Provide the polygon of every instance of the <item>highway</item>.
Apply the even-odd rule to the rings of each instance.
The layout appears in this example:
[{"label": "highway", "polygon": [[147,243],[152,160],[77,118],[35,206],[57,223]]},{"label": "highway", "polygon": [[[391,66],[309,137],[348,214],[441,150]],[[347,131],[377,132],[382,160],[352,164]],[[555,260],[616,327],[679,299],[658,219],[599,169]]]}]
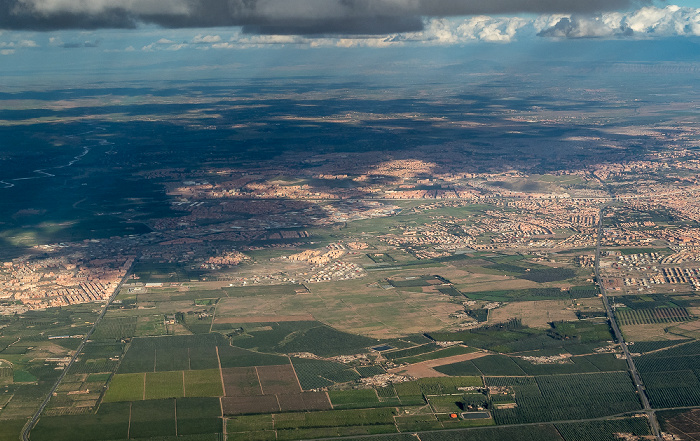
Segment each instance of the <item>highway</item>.
[{"label": "highway", "polygon": [[128,279],[131,274],[131,267],[126,273],[117,287],[107,301],[93,325],[86,334],[70,361],[63,370],[44,400],[32,417],[25,425],[22,430],[20,437],[21,441],[29,441],[29,434],[36,424],[39,418],[63,379],[74,363],[82,351],[85,345],[95,330],[101,320],[105,315],[109,306],[118,294],[124,282]]},{"label": "highway", "polygon": [[608,318],[615,337],[620,346],[627,361],[628,367],[645,412],[648,417],[652,432],[658,441],[662,441],[661,431],[654,411],[651,407],[641,378],[637,370],[626,343],[617,323],[614,313],[610,305],[606,292],[604,284],[600,276],[600,269],[601,247],[603,232],[603,221],[605,210],[608,206],[603,206],[599,212],[599,219],[596,246],[595,265],[595,274],[596,282],[598,283]]}]

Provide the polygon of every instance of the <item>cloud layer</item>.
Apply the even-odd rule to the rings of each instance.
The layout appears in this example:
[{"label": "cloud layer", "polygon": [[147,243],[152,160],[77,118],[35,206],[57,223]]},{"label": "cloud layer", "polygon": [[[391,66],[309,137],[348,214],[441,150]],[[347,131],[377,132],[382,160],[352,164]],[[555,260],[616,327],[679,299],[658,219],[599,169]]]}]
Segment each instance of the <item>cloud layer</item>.
[{"label": "cloud layer", "polygon": [[424,46],[444,46],[463,45],[477,42],[506,43],[546,38],[553,39],[586,38],[613,39],[647,39],[689,36],[700,36],[700,9],[670,6],[663,8],[648,7],[625,14],[614,12],[586,16],[565,14],[544,14],[536,17],[506,16],[479,16],[427,19],[421,31],[380,35],[344,36],[340,37],[287,35],[258,35],[244,34],[239,30],[219,30],[214,34],[197,34],[188,39],[176,41],[176,37],[158,39],[142,47],[142,51],[175,51],[189,49],[210,50],[293,45],[311,47],[383,47],[413,45]]},{"label": "cloud layer", "polygon": [[233,26],[243,26],[244,32],[255,34],[298,35],[386,34],[424,30],[424,18],[483,14],[546,13],[587,14],[615,10],[650,2],[646,0],[453,0],[0,0],[0,29],[17,30],[40,30],[119,28],[133,28],[143,24],[153,24],[168,28],[183,28]]},{"label": "cloud layer", "polygon": [[546,37],[561,38],[608,38],[637,36],[641,38],[653,36],[700,36],[700,9],[686,8],[671,5],[664,8],[644,7],[633,13],[628,14],[614,13],[603,14],[595,16],[579,16],[563,17],[554,25],[540,31],[538,35]]}]

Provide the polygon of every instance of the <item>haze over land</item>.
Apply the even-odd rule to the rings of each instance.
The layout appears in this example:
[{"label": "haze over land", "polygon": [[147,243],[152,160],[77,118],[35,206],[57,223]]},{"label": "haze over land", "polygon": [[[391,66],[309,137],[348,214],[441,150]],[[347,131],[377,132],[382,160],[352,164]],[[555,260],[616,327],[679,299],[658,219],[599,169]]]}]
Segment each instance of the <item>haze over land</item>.
[{"label": "haze over land", "polygon": [[451,440],[531,440],[700,439],[696,408],[700,406],[700,135],[698,120],[700,10],[694,2],[453,1],[391,0],[124,1],[10,0],[0,10],[0,439],[60,440],[294,440],[298,439]]}]

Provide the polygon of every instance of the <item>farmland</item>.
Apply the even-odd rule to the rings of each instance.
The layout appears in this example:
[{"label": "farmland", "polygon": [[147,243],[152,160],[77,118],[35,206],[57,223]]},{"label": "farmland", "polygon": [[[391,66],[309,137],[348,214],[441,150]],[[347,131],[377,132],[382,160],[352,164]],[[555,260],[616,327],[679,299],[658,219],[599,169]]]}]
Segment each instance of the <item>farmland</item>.
[{"label": "farmland", "polygon": [[700,380],[698,368],[698,362],[700,362],[700,345],[696,342],[688,342],[649,353],[641,356],[637,361],[639,370],[645,382],[648,392],[650,402],[656,407],[668,408],[672,407],[695,406],[700,404]]},{"label": "farmland", "polygon": [[[315,320],[299,320],[303,315],[281,316],[278,322],[238,321],[225,311],[193,334],[163,335],[158,327],[139,331],[139,321],[112,312],[98,328],[100,332],[84,348],[31,436],[36,440],[48,439],[56,428],[75,423],[86,428],[82,434],[66,431],[65,440],[107,439],[97,427],[112,427],[125,438],[173,437],[201,439],[226,432],[229,439],[293,439],[381,434],[401,440],[399,431],[423,431],[460,428],[485,439],[509,432],[478,427],[606,417],[640,409],[623,362],[612,353],[595,353],[610,343],[610,330],[601,319],[552,321],[544,328],[526,327],[518,318],[495,324],[489,321],[474,330],[436,332],[385,339],[350,334]],[[695,395],[679,395],[658,375],[640,359],[653,401],[660,404],[694,403]],[[374,384],[374,378],[423,362],[431,362],[442,377]],[[693,357],[696,352],[692,343],[674,345],[639,343],[651,357]],[[395,278],[396,290],[426,288],[452,280],[431,275],[407,280]],[[204,290],[192,294],[190,303],[198,308],[218,308],[217,301],[206,302],[201,299],[226,297],[235,291],[222,289],[223,295]],[[566,441],[587,439],[573,426],[556,426]],[[603,437],[619,423],[607,422],[586,429]],[[525,429],[545,439],[554,433],[552,426],[542,425]],[[547,364],[535,360],[568,353],[562,362]],[[633,421],[618,424],[636,434],[645,431]],[[688,386],[695,372],[688,367],[679,378]],[[452,363],[440,361],[476,353],[475,358]],[[181,302],[173,291],[159,303]],[[471,409],[478,418],[450,417]],[[29,372],[17,369],[13,376],[30,381]],[[581,398],[587,388],[602,392]],[[253,290],[239,298],[252,298],[261,295]],[[668,395],[653,395],[661,387]],[[294,294],[280,291],[277,295],[288,297]],[[462,432],[447,432],[458,439]],[[485,349],[501,354],[477,353]],[[442,348],[440,341],[453,342]],[[545,290],[541,295],[556,295]]]},{"label": "farmland", "polygon": [[[0,429],[14,430],[37,407],[83,338],[87,340],[51,397],[31,435],[31,440],[179,439],[183,441],[276,440],[374,436],[382,441],[433,440],[493,440],[504,439],[578,441],[615,439],[613,434],[649,435],[651,428],[639,414],[643,409],[599,295],[602,284],[612,293],[615,316],[625,332],[644,337],[629,345],[653,408],[700,406],[700,381],[697,316],[700,302],[689,287],[696,274],[692,253],[661,245],[663,233],[649,239],[650,246],[613,247],[622,221],[636,222],[623,215],[605,217],[604,278],[595,278],[591,257],[598,203],[595,199],[494,197],[492,191],[532,186],[562,193],[581,189],[557,187],[564,182],[592,185],[590,177],[551,175],[459,178],[445,187],[478,185],[479,200],[367,200],[345,199],[316,201],[314,207],[280,198],[248,203],[263,211],[232,215],[213,197],[176,205],[204,216],[225,216],[223,227],[216,217],[207,218],[205,231],[198,222],[159,218],[153,225],[176,225],[175,230],[158,230],[92,334],[86,338],[99,305],[76,305],[0,317]],[[164,186],[183,200],[201,198],[196,187],[227,185],[227,173],[187,178],[179,171]],[[279,171],[273,180],[281,192],[299,183],[320,185],[332,180],[316,177],[292,178]],[[300,219],[314,219],[308,225],[282,228],[290,202]],[[667,275],[645,293],[651,279],[615,273],[641,270]],[[421,191],[438,191],[442,184],[412,182],[416,177],[400,177]],[[688,425],[692,415],[664,415],[669,426]],[[353,177],[334,179],[329,189],[357,188]],[[349,221],[365,203],[378,216]],[[267,178],[263,169],[251,185],[264,187]],[[340,213],[343,222],[326,223],[328,213]],[[558,207],[551,218],[539,212],[546,207]],[[176,230],[192,237],[169,237]],[[651,218],[669,222],[660,212]],[[252,222],[247,228],[238,228],[237,222]],[[328,166],[321,157],[318,171]],[[263,219],[274,211],[274,222]]]},{"label": "farmland", "polygon": [[655,323],[668,323],[688,321],[692,318],[690,314],[686,308],[660,308],[656,309],[618,310],[616,313],[619,320],[622,325],[646,324]]},{"label": "farmland", "polygon": [[507,424],[556,420],[571,420],[592,418],[637,410],[641,408],[629,375],[625,372],[607,373],[526,377],[530,381],[520,384],[518,379],[512,380],[506,377],[488,377],[486,381],[487,385],[512,387],[518,407],[511,409],[495,409],[494,418],[498,423]]},{"label": "farmland", "polygon": [[[474,330],[446,331],[382,339],[348,333],[302,315],[279,316],[279,321],[238,320],[227,313],[225,302],[222,313],[201,326],[184,314],[179,316],[198,333],[163,336],[159,327],[139,331],[140,321],[113,313],[100,324],[96,338],[87,344],[58,391],[71,400],[55,398],[32,435],[44,440],[55,427],[75,421],[89,429],[110,420],[116,431],[128,430],[124,437],[206,437],[222,433],[225,426],[229,439],[289,439],[384,434],[461,428],[484,437],[503,432],[478,431],[478,427],[603,417],[638,410],[624,362],[610,353],[594,353],[609,344],[610,330],[601,319],[576,320],[573,314],[566,320],[549,322],[545,328],[526,327],[517,317],[502,323],[486,322]],[[386,383],[373,379],[417,363],[433,362],[437,374],[447,376]],[[192,292],[189,303],[212,313],[220,306],[222,297],[252,298],[263,294],[253,290],[239,296],[231,289],[222,290],[223,294],[207,291]],[[432,289],[432,285],[449,283],[451,279],[432,275],[407,279],[391,278],[395,290]],[[569,290],[528,291],[528,296],[551,297],[564,293],[570,299]],[[159,303],[163,306],[188,296],[165,290]],[[569,353],[561,363],[543,364],[532,360]],[[606,392],[581,400],[585,384]],[[550,426],[527,429],[548,437]],[[476,357],[450,364],[447,360],[472,354]],[[94,395],[74,392],[93,388],[105,391]],[[451,417],[471,409],[475,417]],[[88,429],[84,439],[101,437]],[[284,289],[272,295],[295,296]],[[649,346],[650,352],[665,345]],[[500,354],[477,352],[486,349]],[[440,341],[452,341],[446,348]],[[610,402],[603,407],[594,402]]]},{"label": "farmland", "polygon": [[[197,17],[205,25],[236,18],[200,7],[174,14],[131,14],[132,3],[79,15],[88,2],[9,1],[27,19],[6,20],[10,27],[28,28],[22,35],[0,31],[3,89],[0,94],[0,441],[19,438],[21,427],[33,414],[39,418],[29,440],[273,440],[376,436],[376,440],[611,440],[616,432],[644,436],[653,428],[636,415],[675,408],[660,419],[688,434],[698,416],[684,407],[700,406],[700,203],[697,103],[697,36],[682,21],[696,13],[649,3],[643,14],[606,4],[600,22],[589,23],[566,7],[538,20],[526,11],[505,26],[507,19],[461,16],[451,7],[412,7],[429,2],[336,2],[343,13],[367,9],[380,19],[325,20],[321,30],[303,20],[265,21],[262,5],[240,32],[225,26],[181,36],[175,28]],[[623,343],[611,331],[619,323],[653,409],[644,409],[629,372]],[[106,63],[86,70],[87,59],[54,69],[57,59],[89,51]],[[644,15],[662,24],[643,29],[633,24],[634,36],[611,21]],[[102,39],[98,26],[129,27]],[[143,42],[119,40],[131,32],[147,32]],[[205,2],[233,6],[283,2]],[[521,50],[532,38],[540,42],[536,51]],[[613,312],[609,317],[600,295],[607,293]],[[540,2],[506,2],[535,10]],[[60,31],[62,26],[87,27],[89,32]],[[225,51],[242,38],[246,50]],[[502,41],[479,49],[478,40]],[[374,3],[396,6],[386,14]]]}]

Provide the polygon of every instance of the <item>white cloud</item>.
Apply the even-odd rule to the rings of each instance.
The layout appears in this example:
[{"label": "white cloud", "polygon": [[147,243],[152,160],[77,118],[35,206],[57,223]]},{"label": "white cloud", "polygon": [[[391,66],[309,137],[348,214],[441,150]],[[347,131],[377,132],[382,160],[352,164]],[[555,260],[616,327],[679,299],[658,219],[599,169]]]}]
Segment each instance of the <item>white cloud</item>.
[{"label": "white cloud", "polygon": [[155,43],[158,44],[171,44],[175,43],[175,42],[166,38],[161,38]]},{"label": "white cloud", "polygon": [[363,39],[336,39],[338,40],[325,39],[321,42],[312,42],[312,47],[322,46],[330,46],[332,45],[338,47],[367,47],[378,48],[390,46],[392,45],[403,44],[403,42],[394,42],[387,38],[365,38]]},{"label": "white cloud", "polygon": [[211,45],[212,48],[215,49],[232,49],[236,47],[236,46],[229,42],[219,42],[221,43],[216,43]]},{"label": "white cloud", "polygon": [[501,17],[497,18],[487,17],[475,17],[465,20],[457,29],[461,40],[478,40],[492,42],[501,42],[503,43],[512,41],[516,36],[518,30],[526,25],[528,21],[518,17]]},{"label": "white cloud", "polygon": [[700,36],[700,8],[696,9],[692,8],[681,8],[677,6],[671,5],[663,9],[650,7],[642,8],[627,18],[627,22],[630,28],[637,32],[660,35],[674,35],[685,36],[687,35]]},{"label": "white cloud", "polygon": [[173,51],[178,51],[184,48],[189,47],[189,45],[185,43],[180,43],[182,44],[174,44],[167,47],[166,50]]},{"label": "white cloud", "polygon": [[0,51],[0,55],[11,55],[15,53],[16,51],[13,49],[3,49],[1,50]]},{"label": "white cloud", "polygon": [[194,37],[192,41],[193,44],[208,44],[217,43],[222,41],[222,38],[218,35],[203,35],[199,34]]},{"label": "white cloud", "polygon": [[627,14],[614,12],[592,16],[563,16],[554,24],[541,29],[540,36],[559,38],[618,38],[623,37],[646,38],[684,36],[700,36],[700,9],[669,5],[664,8],[652,7],[645,7]]}]

